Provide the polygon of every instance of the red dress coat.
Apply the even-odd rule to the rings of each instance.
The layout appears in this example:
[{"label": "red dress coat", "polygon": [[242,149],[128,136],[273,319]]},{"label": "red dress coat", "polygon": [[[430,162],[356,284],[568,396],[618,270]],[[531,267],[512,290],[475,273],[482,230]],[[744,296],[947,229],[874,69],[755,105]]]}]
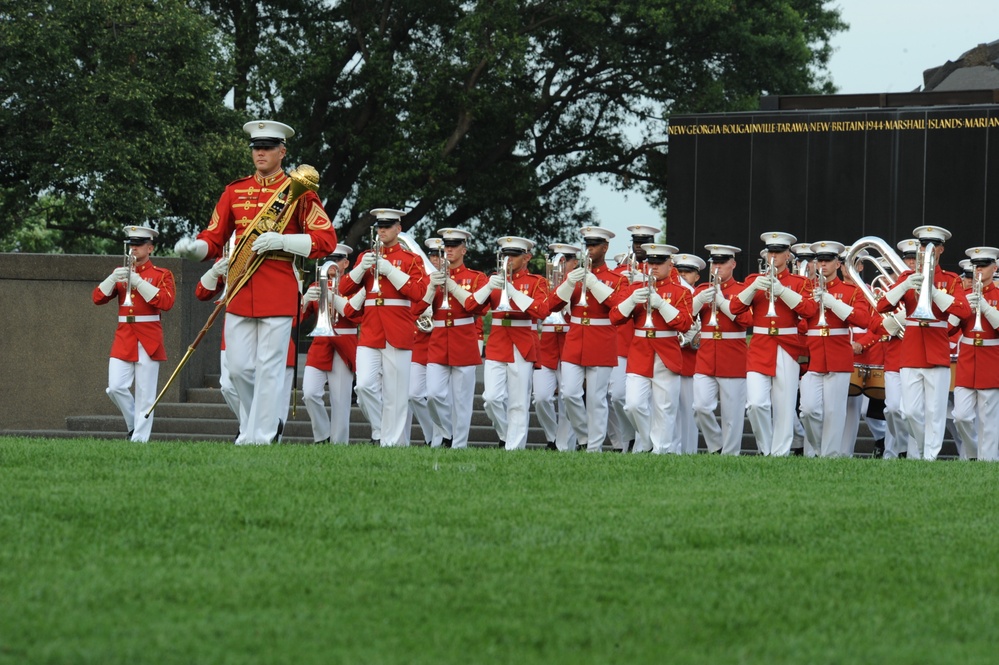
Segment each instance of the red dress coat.
[{"label": "red dress coat", "polygon": [[[162,361],[167,359],[164,345],[162,325],[159,317],[161,312],[171,309],[175,301],[176,290],[174,278],[171,271],[153,265],[151,261],[147,261],[140,266],[136,266],[134,270],[142,279],[154,285],[160,290],[150,302],[145,301],[136,289],[132,288],[132,307],[123,306],[126,293],[126,283],[116,282],[111,295],[106,295],[96,286],[91,296],[95,304],[101,305],[117,299],[119,320],[110,353],[110,357],[129,362],[137,362],[139,358],[138,347],[139,342],[152,360]],[[129,317],[141,317],[146,320],[130,320]]]},{"label": "red dress coat", "polygon": [[587,292],[587,303],[585,307],[578,304],[581,291],[581,284],[576,284],[570,299],[571,306],[563,300],[553,291],[549,296],[549,301],[552,311],[559,311],[569,306],[571,316],[567,318],[571,325],[562,352],[562,361],[582,366],[600,366],[613,367],[618,364],[617,332],[610,322],[610,310],[622,300],[629,285],[627,278],[611,270],[605,264],[592,269],[592,274],[606,285],[612,288],[612,292],[603,303],[598,302],[591,292]]},{"label": "red dress coat", "polygon": [[844,283],[836,277],[827,281],[826,290],[837,299],[852,306],[853,310],[846,321],[841,320],[829,309],[825,310],[826,327],[820,327],[818,323],[819,315],[818,306],[816,313],[806,319],[807,325],[806,339],[809,352],[809,371],[818,373],[837,372],[852,372],[855,360],[851,340],[851,326],[866,329],[870,321],[870,308],[860,289],[853,285]]},{"label": "red dress coat", "polygon": [[[470,366],[483,364],[479,348],[479,330],[476,324],[478,317],[486,312],[489,306],[489,299],[480,305],[472,295],[489,282],[485,274],[462,265],[457,268],[449,270],[449,278],[470,294],[462,304],[442,287],[438,288],[434,300],[433,329],[429,337],[428,362],[448,366]],[[440,309],[446,298],[450,309]]]},{"label": "red dress coat", "polygon": [[667,279],[657,281],[654,287],[660,296],[680,312],[668,323],[657,310],[653,310],[651,319],[653,328],[649,329],[644,328],[647,308],[644,303],[638,303],[628,317],[622,314],[620,306],[632,292],[645,286],[639,282],[626,287],[626,293],[615,304],[610,313],[611,320],[616,324],[629,317],[634,325],[633,339],[630,347],[627,364],[627,373],[640,375],[649,378],[653,376],[655,358],[658,357],[668,369],[676,374],[681,374],[682,366],[682,356],[677,337],[678,333],[688,332],[692,324],[691,309],[691,296],[688,289]]},{"label": "red dress coat", "polygon": [[[710,303],[700,309],[699,315],[701,322],[701,344],[697,354],[695,373],[721,378],[745,378],[747,351],[746,330],[752,326],[753,319],[751,311],[747,309],[731,319],[719,310],[717,314],[717,327],[707,324],[711,317],[711,308]],[[722,296],[729,301],[744,288],[743,283],[730,279],[720,285]],[[697,288],[696,293],[709,287],[708,283]]]},{"label": "red dress coat", "polygon": [[495,312],[496,308],[500,303],[502,293],[499,289],[492,292],[489,301],[493,310],[491,327],[485,350],[485,359],[502,362],[514,362],[513,348],[516,347],[522,358],[532,362],[536,362],[538,345],[537,322],[549,315],[548,302],[548,282],[544,277],[529,273],[525,268],[512,274],[509,278],[515,289],[531,297],[533,303],[523,312],[511,298],[510,304],[514,311],[508,312]]}]

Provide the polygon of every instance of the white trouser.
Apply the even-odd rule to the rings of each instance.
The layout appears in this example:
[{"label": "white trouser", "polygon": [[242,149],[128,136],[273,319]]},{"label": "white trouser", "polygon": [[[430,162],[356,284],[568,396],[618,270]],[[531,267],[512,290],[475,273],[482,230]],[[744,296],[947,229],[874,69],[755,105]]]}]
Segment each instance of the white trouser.
[{"label": "white trouser", "polygon": [[441,442],[440,430],[435,425],[428,407],[428,366],[417,363],[413,363],[410,368],[410,374],[408,412],[405,426],[403,431],[404,445],[410,445],[412,428],[412,422],[414,415],[419,424],[425,444],[439,446]]},{"label": "white trouser", "polygon": [[626,375],[627,382],[626,399],[626,412],[636,432],[634,453],[638,453],[651,451],[656,454],[682,454],[682,449],[674,433],[677,426],[677,412],[679,407],[680,375],[674,373],[663,364],[659,356],[655,356],[652,378],[630,373]]},{"label": "white trouser", "polygon": [[286,364],[292,326],[292,317],[268,317],[256,318],[227,314],[225,318],[226,359],[231,379],[239,400],[241,413],[240,430],[236,444],[270,444],[276,437],[279,421],[287,411]]},{"label": "white trouser", "polygon": [[513,350],[514,358],[513,362],[505,362],[486,360],[484,366],[484,383],[483,400],[485,410],[493,425],[501,442],[504,442],[506,450],[517,450],[526,448],[530,414],[531,383],[533,375],[533,362],[524,360],[515,346]]},{"label": "white trouser", "polygon": [[776,372],[774,377],[756,372],[747,372],[747,412],[760,453],[764,455],[785,456],[789,454],[793,435],[793,425],[798,386],[799,364],[782,348],[777,348]]},{"label": "white trouser", "polygon": [[911,436],[908,431],[908,425],[902,416],[901,407],[901,379],[898,371],[886,371],[884,375],[885,379],[885,420],[887,428],[887,433],[885,439],[885,459],[895,459],[900,454],[907,453]]},{"label": "white trouser", "polygon": [[451,439],[452,448],[467,448],[473,408],[476,378],[476,366],[451,366],[431,363],[427,367],[427,390],[429,415],[435,426],[434,445],[440,445],[442,437]]},{"label": "white trouser", "polygon": [[945,431],[950,375],[950,367],[912,368],[904,367],[900,369],[901,389],[901,406],[902,416],[906,420],[912,443],[908,451],[908,459],[936,460],[941,448]]},{"label": "white trouser", "polygon": [[[305,367],[303,379],[303,399],[311,422],[314,441],[321,442],[328,439],[334,443],[349,443],[349,435],[351,401],[352,373],[347,365],[339,355],[334,354],[331,371],[325,371],[309,366]],[[326,411],[324,400],[325,387],[328,382],[330,393],[330,412]]]},{"label": "white trouser", "polygon": [[698,434],[693,407],[693,377],[689,377],[680,375],[680,380],[676,426],[674,430],[674,444],[681,454],[696,454],[698,447]]},{"label": "white trouser", "polygon": [[[607,388],[612,368],[603,366],[582,366],[562,361],[560,365],[560,388],[567,415],[579,445],[585,446],[588,452],[601,452],[606,433],[608,414]],[[559,450],[570,450],[568,439],[558,438],[556,443]],[[586,387],[584,404],[584,380]]]},{"label": "white trouser", "polygon": [[964,451],[968,458],[986,461],[999,461],[999,389],[986,389],[978,390],[970,388],[955,387],[953,415],[955,425],[959,432],[964,443]]},{"label": "white trouser", "polygon": [[[847,372],[834,372],[820,373],[808,371],[801,379],[800,410],[800,419],[805,432],[805,440],[823,457],[835,457],[844,456],[843,441],[847,415],[847,403],[851,374]],[[859,425],[859,403],[856,414]]]},{"label": "white trouser", "polygon": [[226,403],[238,420],[245,416],[241,415],[239,399],[231,380],[226,359],[226,353],[223,348],[220,352],[220,390]]},{"label": "white trouser", "polygon": [[609,408],[608,413],[608,433],[612,446],[616,449],[626,450],[629,444],[635,437],[635,430],[625,411],[626,391],[626,376],[627,356],[618,356],[618,364],[612,369],[608,385]]},{"label": "white trouser", "polygon": [[[720,451],[725,455],[740,455],[744,426],[746,398],[746,378],[720,378],[696,373],[693,379],[693,410],[700,433],[704,436],[708,452],[712,453]],[[720,424],[714,412],[719,406],[720,401]]]},{"label": "white trouser", "polygon": [[533,384],[533,401],[536,415],[541,426],[544,431],[547,442],[553,443],[561,437],[567,441],[574,448],[576,439],[566,415],[561,393],[557,393],[559,374],[557,370],[542,367],[534,369]]},{"label": "white trouser", "polygon": [[371,426],[373,441],[379,441],[382,447],[404,446],[408,440],[406,433],[407,426],[411,422],[409,408],[410,379],[412,352],[407,349],[397,349],[387,344],[383,349],[361,346],[357,346],[355,391],[359,407]]},{"label": "white trouser", "polygon": [[956,426],[953,416],[954,400],[954,395],[951,391],[948,395],[946,426],[946,431],[951,434],[958,452],[959,459],[965,460],[969,459],[969,449],[971,459],[977,457],[978,445],[977,438],[970,439],[965,443],[965,438]]},{"label": "white trouser", "polygon": [[[290,413],[292,408],[293,402],[292,392],[295,375],[294,367],[290,367],[286,366],[283,387],[284,402],[285,406],[281,420],[285,427],[289,421]],[[280,442],[283,437],[283,427],[281,432],[276,439]],[[298,399],[296,394],[295,399]]]},{"label": "white trouser", "polygon": [[[130,440],[136,442],[148,442],[151,432],[154,414],[150,413],[148,419],[144,416],[154,404],[157,392],[158,375],[160,362],[151,359],[141,344],[138,343],[138,362],[129,362],[114,358],[109,359],[107,394],[120,410],[124,418],[127,430],[132,433]],[[134,381],[135,391],[134,398],[130,390]]]}]

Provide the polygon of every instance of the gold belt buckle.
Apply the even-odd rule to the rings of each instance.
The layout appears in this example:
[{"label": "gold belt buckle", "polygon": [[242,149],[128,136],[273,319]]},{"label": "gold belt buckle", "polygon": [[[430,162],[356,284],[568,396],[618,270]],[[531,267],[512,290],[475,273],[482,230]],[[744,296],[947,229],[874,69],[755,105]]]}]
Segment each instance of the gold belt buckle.
[{"label": "gold belt buckle", "polygon": [[126,318],[126,323],[135,323],[135,316],[133,315],[128,315],[124,318]]},{"label": "gold belt buckle", "polygon": [[829,335],[829,329],[827,328],[820,328],[820,336],[823,337],[828,337]]},{"label": "gold belt buckle", "polygon": [[919,327],[927,327],[929,326],[929,322],[927,321],[919,321]]},{"label": "gold belt buckle", "polygon": [[384,305],[384,298],[380,297],[376,298],[375,299],[374,303],[376,306],[380,306]]},{"label": "gold belt buckle", "polygon": [[979,347],[984,346],[984,340],[980,338],[976,338],[975,340],[974,338],[974,346]]},{"label": "gold belt buckle", "polygon": [[645,337],[648,338],[655,338],[656,336],[656,331],[654,330],[646,330],[645,333]]},{"label": "gold belt buckle", "polygon": [[511,327],[512,325],[512,320],[507,318],[503,318],[502,320],[501,318],[501,326],[507,327]]},{"label": "gold belt buckle", "polygon": [[554,325],[554,332],[556,333],[560,333],[564,332],[564,330],[565,326],[560,325],[556,325],[555,327]]},{"label": "gold belt buckle", "polygon": [[779,332],[776,326],[772,324],[771,325],[768,330],[768,335],[772,336],[776,336],[780,333]]},{"label": "gold belt buckle", "polygon": [[453,327],[454,324],[453,319],[446,319],[445,322],[445,327]]},{"label": "gold belt buckle", "polygon": [[582,318],[580,322],[581,322],[582,325],[589,325],[590,323],[590,319],[588,318]]},{"label": "gold belt buckle", "polygon": [[712,337],[714,340],[718,340],[722,339],[722,335],[721,331],[717,330],[716,329],[713,333]]}]

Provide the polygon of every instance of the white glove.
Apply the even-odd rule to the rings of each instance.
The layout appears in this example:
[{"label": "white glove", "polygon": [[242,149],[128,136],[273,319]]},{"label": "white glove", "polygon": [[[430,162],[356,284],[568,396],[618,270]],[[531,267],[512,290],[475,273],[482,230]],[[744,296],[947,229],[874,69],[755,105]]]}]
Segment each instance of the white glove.
[{"label": "white glove", "polygon": [[394,265],[386,259],[380,257],[377,261],[377,272],[382,275],[388,276],[390,272],[396,269]]},{"label": "white glove", "polygon": [[533,305],[533,299],[527,294],[517,289],[513,288],[512,283],[508,290],[511,301],[522,311],[525,312]]},{"label": "white glove", "polygon": [[646,303],[649,297],[650,289],[647,287],[640,287],[634,290],[629,296],[628,300],[631,301],[633,306],[641,303]]},{"label": "white glove", "polygon": [[768,280],[770,282],[774,297],[779,297],[786,291],[786,287],[782,284],[775,278],[769,277]]},{"label": "white glove", "polygon": [[132,271],[129,281],[130,286],[134,289],[138,287],[140,283],[144,281],[139,275],[136,271]]},{"label": "white glove", "polygon": [[128,280],[129,273],[129,269],[125,267],[118,267],[113,271],[112,276],[114,279],[114,281],[124,283]]},{"label": "white glove", "polygon": [[756,292],[769,286],[769,277],[765,276],[760,276],[744,288],[737,296],[741,302],[747,306],[751,304]]},{"label": "white glove", "polygon": [[[159,293],[159,288],[148,282],[140,278],[139,278],[138,283],[133,283],[133,287],[142,297],[142,298],[148,302],[152,300]],[[137,277],[139,276],[135,275],[133,276]]]},{"label": "white glove", "polygon": [[705,305],[712,302],[718,289],[714,285],[710,285],[703,290],[693,296],[692,301],[692,315],[696,316]]},{"label": "white glove", "polygon": [[603,303],[614,291],[614,289],[598,279],[594,278],[594,282],[588,286],[589,290],[597,300],[598,302]]},{"label": "white glove", "polygon": [[841,302],[828,292],[823,292],[818,298],[822,305],[829,309],[833,307],[834,303]]},{"label": "white glove", "polygon": [[912,272],[903,283],[906,285],[906,290],[913,290],[917,291],[921,288],[924,281],[924,277],[921,272]]},{"label": "white glove", "polygon": [[436,287],[440,287],[445,285],[448,276],[446,272],[437,270],[430,274],[429,279],[430,284]]},{"label": "white glove", "polygon": [[504,288],[506,281],[503,276],[497,273],[491,276],[489,280],[488,285],[491,290],[498,290]]},{"label": "white glove", "polygon": [[588,290],[592,290],[599,281],[592,273],[586,273],[585,278],[585,286]]},{"label": "white glove", "polygon": [[175,244],[174,253],[183,258],[201,261],[208,255],[208,244],[206,241],[190,237],[180,238]]},{"label": "white glove", "polygon": [[753,281],[749,286],[756,290],[768,290],[773,282],[773,278],[768,275],[762,275]]},{"label": "white glove", "polygon": [[472,294],[460,286],[456,281],[448,279],[447,284],[447,290],[463,308],[468,299]]},{"label": "white glove", "polygon": [[568,278],[557,287],[555,292],[556,296],[565,302],[569,303],[575,288],[575,282],[570,282]]},{"label": "white glove", "polygon": [[983,313],[985,310],[985,305],[987,305],[987,302],[983,300],[979,294],[973,293],[967,294],[967,301],[969,305],[973,312],[977,307],[980,300],[983,304]]},{"label": "white glove", "polygon": [[346,297],[338,294],[333,294],[332,300],[333,306],[336,312],[340,315],[344,315],[345,307],[348,301]]},{"label": "white glove", "polygon": [[933,287],[931,290],[931,296],[934,303],[941,311],[945,311],[954,303],[955,298],[943,290]]},{"label": "white glove", "polygon": [[983,300],[981,310],[983,315],[993,328],[999,329],[999,310],[987,302]]},{"label": "white glove", "polygon": [[849,316],[853,313],[854,308],[847,303],[835,298],[836,297],[827,292],[823,294],[821,299],[823,304],[828,310],[832,312],[841,320],[845,322]]},{"label": "white glove", "polygon": [[494,290],[492,277],[485,285],[479,288],[473,295],[474,298],[479,305],[484,304],[489,299],[492,292]]},{"label": "white glove", "polygon": [[[668,323],[678,316],[679,310],[663,299],[659,296],[659,304],[655,308],[662,316],[664,320]],[[654,296],[658,296],[658,294],[653,293]]]},{"label": "white glove", "polygon": [[896,306],[910,288],[919,288],[918,286],[914,287],[911,285],[915,282],[909,282],[914,279],[920,286],[922,283],[922,274],[914,272],[898,284],[887,291],[883,297],[893,306]]},{"label": "white glove", "polygon": [[883,324],[888,333],[894,337],[898,336],[903,327],[892,314],[885,314],[883,317]]},{"label": "white glove", "polygon": [[368,251],[360,258],[354,268],[350,271],[349,275],[352,281],[359,284],[364,277],[365,273],[375,265],[377,258],[373,252]]},{"label": "white glove", "polygon": [[652,308],[658,310],[666,302],[659,293],[654,290],[650,291],[650,298],[649,303]]},{"label": "white glove", "polygon": [[303,296],[303,304],[319,300],[321,288],[319,284],[314,284],[308,288]]},{"label": "white glove", "polygon": [[567,276],[566,281],[573,286],[583,280],[586,274],[588,274],[586,270],[582,267],[578,267],[570,272]]},{"label": "white glove", "polygon": [[99,288],[105,296],[109,296],[113,293],[117,280],[116,275],[118,269],[115,269],[112,273],[99,284]]},{"label": "white glove", "polygon": [[209,269],[209,272],[216,281],[226,276],[229,262],[229,257],[224,257],[214,263],[214,265]]},{"label": "white glove", "polygon": [[792,289],[783,286],[775,282],[775,286],[780,286],[780,290],[775,292],[775,296],[779,298],[792,309],[793,309],[799,305],[803,299],[801,295]]},{"label": "white glove", "polygon": [[282,234],[273,231],[269,231],[262,234],[254,240],[251,249],[258,254],[271,251],[284,251],[285,246]]}]

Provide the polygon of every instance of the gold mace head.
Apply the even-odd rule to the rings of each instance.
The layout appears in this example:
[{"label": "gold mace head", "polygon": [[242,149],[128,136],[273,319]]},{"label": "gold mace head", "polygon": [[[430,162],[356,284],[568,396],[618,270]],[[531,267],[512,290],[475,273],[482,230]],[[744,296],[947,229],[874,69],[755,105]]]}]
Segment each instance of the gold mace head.
[{"label": "gold mace head", "polygon": [[293,169],[288,176],[300,185],[314,192],[318,191],[319,187],[319,176],[318,172],[313,166],[306,164],[302,164]]}]

